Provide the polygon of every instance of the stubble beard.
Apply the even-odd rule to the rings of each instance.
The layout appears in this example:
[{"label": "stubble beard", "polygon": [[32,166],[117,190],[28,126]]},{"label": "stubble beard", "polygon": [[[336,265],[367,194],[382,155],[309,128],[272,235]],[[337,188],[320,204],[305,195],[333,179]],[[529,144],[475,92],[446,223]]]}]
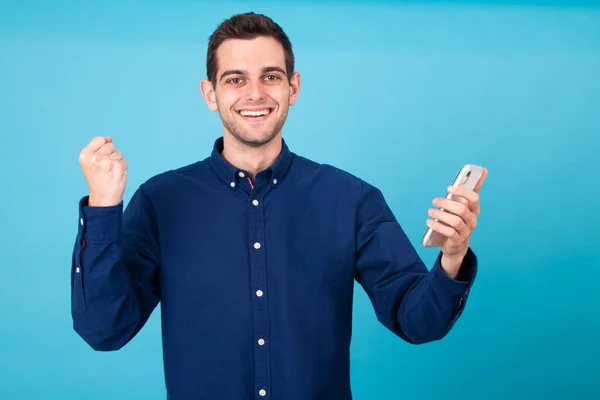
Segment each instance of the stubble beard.
[{"label": "stubble beard", "polygon": [[258,137],[247,131],[245,127],[243,127],[241,121],[236,120],[236,118],[241,118],[236,112],[232,110],[226,115],[220,111],[219,112],[224,128],[239,142],[246,146],[256,148],[263,146],[271,142],[280,133],[287,118],[288,112],[288,107],[286,107],[281,115],[277,116],[270,115],[270,118],[274,117],[278,118],[273,125],[265,126],[266,132]]}]

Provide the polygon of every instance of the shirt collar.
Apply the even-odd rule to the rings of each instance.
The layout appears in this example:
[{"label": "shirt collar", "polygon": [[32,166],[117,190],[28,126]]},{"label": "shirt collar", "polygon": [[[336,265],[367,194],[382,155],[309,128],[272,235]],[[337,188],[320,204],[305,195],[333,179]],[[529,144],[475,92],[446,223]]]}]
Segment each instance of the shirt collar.
[{"label": "shirt collar", "polygon": [[[224,148],[223,136],[215,140],[210,159],[211,164],[218,175],[228,186],[246,176],[247,172],[232,165],[221,155]],[[292,155],[284,139],[282,137],[282,148],[280,153],[272,165],[259,173],[259,176],[264,175],[271,185],[275,185],[281,182],[291,163]]]}]

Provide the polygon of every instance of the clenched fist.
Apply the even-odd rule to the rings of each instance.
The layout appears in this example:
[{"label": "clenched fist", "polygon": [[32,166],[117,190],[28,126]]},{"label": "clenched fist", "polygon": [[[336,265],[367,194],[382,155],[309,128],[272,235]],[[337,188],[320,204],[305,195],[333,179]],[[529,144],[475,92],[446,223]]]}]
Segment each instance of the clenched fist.
[{"label": "clenched fist", "polygon": [[123,158],[122,153],[117,150],[110,137],[96,137],[82,150],[79,156],[79,161],[85,178],[88,184],[89,194],[88,206],[112,206],[117,205],[122,201],[126,183],[127,170],[128,164]]}]

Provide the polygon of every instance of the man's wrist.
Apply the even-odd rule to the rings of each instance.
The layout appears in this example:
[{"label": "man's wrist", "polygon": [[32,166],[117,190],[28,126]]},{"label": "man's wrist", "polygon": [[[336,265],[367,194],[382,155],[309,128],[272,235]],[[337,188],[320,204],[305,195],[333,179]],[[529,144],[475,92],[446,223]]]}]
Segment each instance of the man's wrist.
[{"label": "man's wrist", "polygon": [[450,278],[455,279],[458,275],[466,254],[466,251],[465,254],[460,256],[456,256],[452,257],[442,254],[441,261],[441,268]]},{"label": "man's wrist", "polygon": [[88,206],[93,207],[111,207],[119,205],[121,203],[122,199],[116,200],[97,199],[91,195],[89,195],[88,200]]}]

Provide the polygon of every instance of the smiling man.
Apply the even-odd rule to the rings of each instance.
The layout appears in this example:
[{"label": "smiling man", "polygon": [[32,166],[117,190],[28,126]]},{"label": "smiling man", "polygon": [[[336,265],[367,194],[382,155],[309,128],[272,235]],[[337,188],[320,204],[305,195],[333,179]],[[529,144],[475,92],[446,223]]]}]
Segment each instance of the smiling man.
[{"label": "smiling man", "polygon": [[260,171],[268,167],[282,150],[282,128],[287,118],[289,106],[295,103],[300,87],[300,74],[294,71],[294,57],[291,44],[287,36],[275,23],[263,16],[246,15],[231,19],[229,23],[225,22],[210,38],[207,60],[207,69],[208,79],[201,82],[201,90],[211,111],[218,111],[223,124],[223,157],[238,168],[247,170],[251,179]]},{"label": "smiling man", "polygon": [[90,192],[79,201],[79,227],[72,258],[72,313],[75,330],[94,350],[116,351],[134,339],[160,301],[166,389],[169,399],[351,399],[349,354],[351,337],[354,281],[367,292],[379,321],[399,338],[416,345],[444,338],[461,315],[476,274],[478,260],[468,244],[480,211],[478,191],[488,171],[473,192],[459,188],[454,193],[467,200],[465,204],[443,198],[434,200],[429,225],[448,237],[430,270],[424,265],[377,188],[335,167],[317,163],[290,151],[281,134],[290,107],[296,102],[300,87],[300,75],[294,71],[294,57],[289,39],[280,27],[266,16],[250,13],[237,15],[223,22],[208,40],[207,78],[201,82],[201,91],[210,110],[218,112],[224,126],[208,158],[150,178],[137,189],[125,210],[123,203],[127,164],[110,137],[95,137],[80,153],[80,162]]}]

